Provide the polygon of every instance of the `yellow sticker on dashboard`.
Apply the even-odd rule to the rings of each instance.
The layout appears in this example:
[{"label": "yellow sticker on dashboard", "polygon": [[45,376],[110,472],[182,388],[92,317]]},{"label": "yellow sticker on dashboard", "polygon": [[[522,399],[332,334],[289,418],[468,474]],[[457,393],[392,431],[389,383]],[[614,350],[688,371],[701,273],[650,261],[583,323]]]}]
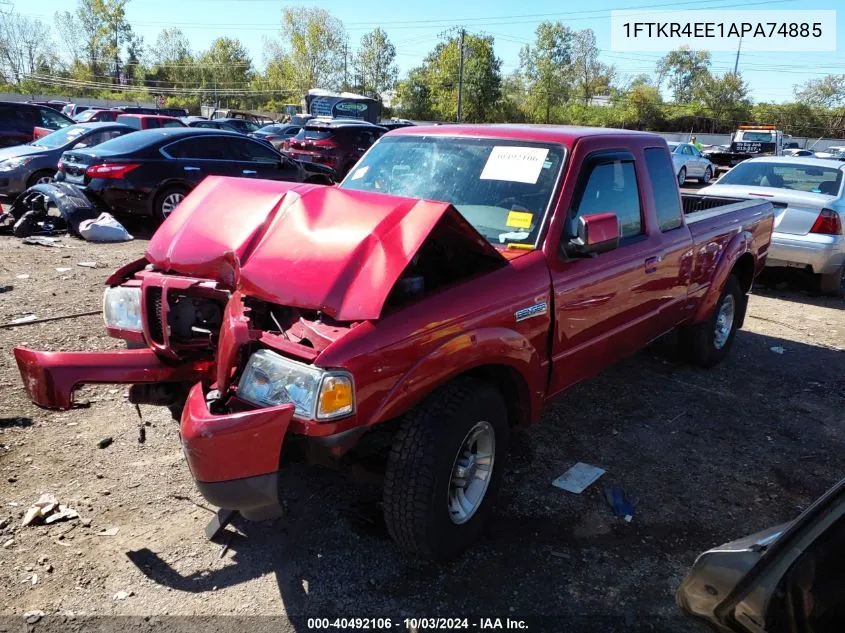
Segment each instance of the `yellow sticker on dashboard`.
[{"label": "yellow sticker on dashboard", "polygon": [[517,228],[530,229],[533,219],[533,214],[529,212],[514,211],[510,211],[507,217],[506,222],[506,227]]}]

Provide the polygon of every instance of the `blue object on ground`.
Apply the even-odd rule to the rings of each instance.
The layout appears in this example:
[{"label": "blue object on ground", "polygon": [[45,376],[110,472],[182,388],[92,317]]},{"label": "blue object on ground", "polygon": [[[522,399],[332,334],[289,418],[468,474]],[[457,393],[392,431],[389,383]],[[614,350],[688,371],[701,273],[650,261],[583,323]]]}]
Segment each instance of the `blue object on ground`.
[{"label": "blue object on ground", "polygon": [[612,509],[617,517],[624,518],[629,521],[633,518],[637,501],[636,499],[630,499],[625,491],[619,486],[612,486],[605,489],[605,496]]}]

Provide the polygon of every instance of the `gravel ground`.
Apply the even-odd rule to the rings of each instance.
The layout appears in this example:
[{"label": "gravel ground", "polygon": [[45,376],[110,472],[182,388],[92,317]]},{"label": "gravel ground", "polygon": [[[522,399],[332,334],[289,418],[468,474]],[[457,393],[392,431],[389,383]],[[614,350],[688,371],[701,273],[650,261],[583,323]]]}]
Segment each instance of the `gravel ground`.
[{"label": "gravel ground", "polygon": [[[104,349],[120,344],[104,335],[101,317],[92,316],[0,329],[0,613],[19,630],[23,613],[36,610],[46,613],[35,629],[92,630],[95,624],[214,631],[218,621],[171,617],[227,615],[280,617],[227,622],[226,631],[243,622],[246,630],[310,631],[306,616],[390,617],[395,625],[404,617],[443,616],[477,618],[532,618],[529,630],[629,630],[701,630],[678,615],[672,594],[701,550],[792,518],[843,475],[845,382],[845,303],[816,295],[811,286],[792,280],[773,289],[756,288],[745,324],[726,363],[706,372],[676,360],[668,343],[657,345],[572,390],[548,409],[540,426],[517,434],[498,512],[486,537],[460,560],[442,567],[399,554],[381,524],[377,486],[337,471],[302,467],[283,475],[288,511],[283,519],[261,523],[236,522],[222,539],[210,543],[202,534],[211,512],[194,488],[180,451],[177,428],[165,410],[142,406],[147,442],[138,444],[139,415],[125,400],[122,387],[87,386],[76,397],[90,406],[65,412],[42,411],[27,402],[10,349],[19,344],[55,350]],[[144,252],[145,240],[119,245],[94,245],[63,237],[64,249],[30,246],[0,236],[0,285],[13,287],[0,295],[0,325],[27,314],[48,317],[100,309],[102,282],[113,269]],[[84,520],[20,528],[23,511],[45,491],[77,510]],[[602,466],[608,473],[580,496],[554,488],[550,482],[579,460]],[[618,484],[640,501],[632,523],[614,518],[602,495],[603,487]],[[113,620],[102,616],[141,616],[147,619]],[[105,449],[97,446],[107,436],[115,441]],[[94,269],[78,266],[85,261],[98,263]]]}]

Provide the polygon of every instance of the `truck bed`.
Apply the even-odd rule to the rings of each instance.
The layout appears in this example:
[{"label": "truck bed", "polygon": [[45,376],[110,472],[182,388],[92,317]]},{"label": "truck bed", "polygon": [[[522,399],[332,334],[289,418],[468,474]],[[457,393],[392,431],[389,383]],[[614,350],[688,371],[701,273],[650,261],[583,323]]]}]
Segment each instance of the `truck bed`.
[{"label": "truck bed", "polygon": [[[737,200],[730,198],[704,196],[692,194],[682,194],[686,222],[691,234],[694,246],[703,248],[696,248],[697,270],[704,264],[701,257],[708,258],[714,254],[723,252],[734,237],[743,232],[750,234],[751,242],[749,250],[757,256],[756,272],[762,269],[769,246],[774,222],[774,208],[771,202],[763,200]],[[706,274],[700,277],[695,275],[690,289],[693,296],[700,290],[699,284],[709,280]]]}]

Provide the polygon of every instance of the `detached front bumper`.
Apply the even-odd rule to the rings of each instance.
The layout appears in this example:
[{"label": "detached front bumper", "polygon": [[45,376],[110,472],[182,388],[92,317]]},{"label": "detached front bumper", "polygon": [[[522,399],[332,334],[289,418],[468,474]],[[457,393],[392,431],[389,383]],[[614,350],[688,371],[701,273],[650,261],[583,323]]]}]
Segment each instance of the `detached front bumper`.
[{"label": "detached front bumper", "polygon": [[168,364],[150,349],[133,349],[96,352],[49,352],[32,350],[25,347],[15,347],[14,353],[24,385],[32,402],[41,407],[52,409],[70,409],[74,389],[81,384],[103,383],[124,384],[170,382],[197,382],[213,375],[214,361],[206,360]]},{"label": "detached front bumper", "polygon": [[809,233],[805,235],[796,235],[774,232],[768,254],[766,265],[770,267],[783,266],[798,266],[802,267],[811,266],[813,272],[819,274],[826,274],[834,272],[840,268],[845,260],[845,237],[841,236]]},{"label": "detached front bumper", "polygon": [[183,451],[193,476],[202,495],[212,504],[225,509],[237,510],[247,519],[258,520],[277,516],[280,510],[278,499],[278,473],[283,443],[294,413],[294,405],[288,404],[273,407],[216,415],[209,411],[202,384],[196,384],[190,391],[181,420],[181,435]]}]

